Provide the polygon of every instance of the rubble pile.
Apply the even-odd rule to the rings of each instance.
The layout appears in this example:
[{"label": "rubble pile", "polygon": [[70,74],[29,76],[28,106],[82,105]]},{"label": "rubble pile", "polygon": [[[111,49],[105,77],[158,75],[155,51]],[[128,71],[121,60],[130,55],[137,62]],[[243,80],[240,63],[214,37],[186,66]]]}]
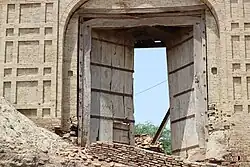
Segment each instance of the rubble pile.
[{"label": "rubble pile", "polygon": [[90,154],[94,157],[101,161],[112,162],[114,162],[125,165],[128,167],[218,167],[218,165],[205,163],[199,163],[189,162],[179,157],[175,156],[171,156],[164,154],[142,149],[127,145],[119,144],[99,143],[100,142],[92,144],[91,145],[87,150],[88,154]]},{"label": "rubble pile", "polygon": [[[39,127],[26,117],[20,113],[5,100],[0,97],[0,167],[76,167],[158,167],[188,167],[186,166],[198,167],[213,166],[206,164],[190,163],[180,158],[142,149],[137,147],[119,144],[95,143],[86,148],[81,148],[66,141],[61,137],[45,129]],[[145,146],[144,141],[140,144]]]},{"label": "rubble pile", "polygon": [[[17,167],[21,166],[30,167],[38,166],[53,167],[80,167],[87,166],[92,167],[96,166],[98,160],[92,159],[94,158],[88,156],[84,149],[85,148],[80,148],[69,143],[64,141],[61,137],[45,129],[39,127],[35,124],[29,119],[20,113],[4,99],[5,98],[0,97],[0,167]],[[106,166],[105,164],[101,166]]]},{"label": "rubble pile", "polygon": [[158,141],[154,144],[152,144],[152,142],[153,138],[149,135],[144,134],[142,135],[135,135],[135,145],[140,148],[153,151],[161,153],[164,153],[164,151],[162,143]]}]

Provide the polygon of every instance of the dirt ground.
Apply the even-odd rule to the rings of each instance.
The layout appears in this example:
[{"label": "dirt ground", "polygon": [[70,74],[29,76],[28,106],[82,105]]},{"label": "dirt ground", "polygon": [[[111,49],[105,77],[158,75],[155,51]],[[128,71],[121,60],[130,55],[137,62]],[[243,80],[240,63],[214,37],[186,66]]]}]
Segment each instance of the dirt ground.
[{"label": "dirt ground", "polygon": [[155,166],[174,167],[172,166],[180,167],[189,166],[200,167],[205,165],[187,162],[179,157],[169,156],[140,148],[146,147],[147,149],[152,148],[147,146],[151,139],[144,135],[146,141],[139,139],[137,139],[141,145],[137,147],[124,145],[115,144],[95,143],[86,148],[82,148],[74,145],[67,140],[46,129],[39,127],[29,119],[16,110],[12,105],[0,96],[0,167],[125,167],[140,166],[144,167]]},{"label": "dirt ground", "polygon": [[55,167],[66,167],[101,166],[106,166],[106,165],[96,160],[92,157],[86,154],[85,149],[73,145],[65,141],[57,135],[45,129],[39,127],[29,119],[20,113],[8,102],[4,98],[0,97],[0,167],[34,167],[38,166]]}]

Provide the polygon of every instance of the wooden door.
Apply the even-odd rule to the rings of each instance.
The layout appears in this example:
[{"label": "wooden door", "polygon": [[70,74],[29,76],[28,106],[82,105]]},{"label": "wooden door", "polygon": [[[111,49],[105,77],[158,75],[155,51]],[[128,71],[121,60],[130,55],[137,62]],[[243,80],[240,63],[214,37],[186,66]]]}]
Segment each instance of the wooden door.
[{"label": "wooden door", "polygon": [[134,129],[134,118],[133,95],[133,80],[134,58],[134,52],[133,39],[123,31],[119,30],[92,30],[92,40],[91,65],[91,101],[90,124],[90,142],[102,141],[123,143],[126,144],[133,144],[134,137],[133,133]]},{"label": "wooden door", "polygon": [[167,54],[169,78],[170,107],[171,130],[172,140],[172,148],[173,154],[182,156],[186,158],[193,159],[198,155],[201,155],[205,147],[205,123],[206,99],[206,76],[205,72],[206,68],[206,62],[204,58],[205,54],[202,51],[202,44],[205,40],[200,23],[190,28],[184,28],[177,32],[178,36],[169,42],[167,48]]}]

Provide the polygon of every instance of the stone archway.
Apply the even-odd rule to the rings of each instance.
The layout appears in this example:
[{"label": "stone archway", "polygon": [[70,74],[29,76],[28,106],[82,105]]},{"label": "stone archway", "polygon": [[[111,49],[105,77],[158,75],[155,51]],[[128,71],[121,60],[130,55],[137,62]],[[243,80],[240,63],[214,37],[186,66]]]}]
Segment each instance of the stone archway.
[{"label": "stone archway", "polygon": [[[58,44],[59,51],[58,49],[59,57],[60,57],[59,60],[58,72],[59,70],[58,80],[63,80],[63,76],[60,75],[64,73],[62,69],[63,69],[63,58],[65,55],[64,49],[65,47],[66,41],[65,36],[66,38],[66,32],[67,32],[70,20],[72,20],[72,17],[74,17],[74,13],[80,8],[84,5],[92,1],[90,0],[74,0],[69,2],[68,1],[67,5],[62,5],[65,6],[61,8],[62,13],[60,14],[59,23],[60,21],[59,32],[59,46]],[[218,8],[215,8],[218,3],[214,1],[208,0],[201,0],[202,2],[208,6],[216,21],[218,29],[219,29],[218,19],[219,21],[219,19],[216,13],[217,13],[216,10]],[[62,103],[64,102],[59,101],[58,101],[59,104],[58,105],[62,110],[63,113],[64,111]],[[63,90],[63,83],[62,85],[59,81],[58,84],[58,88],[59,90]],[[62,99],[62,101],[64,101],[63,98],[63,92],[61,92],[61,96],[59,93],[58,96],[58,97],[62,97],[57,99]],[[65,120],[61,122],[65,122]],[[222,17],[221,14],[220,17]]]},{"label": "stone archway", "polygon": [[[62,13],[60,16],[60,25],[61,25],[59,29],[59,57],[60,55],[59,62],[59,69],[57,70],[62,71],[58,73],[65,75],[65,71],[62,70],[66,68],[65,63],[64,58],[70,56],[77,57],[77,54],[72,55],[67,53],[68,47],[70,47],[68,39],[72,40],[71,41],[70,44],[74,44],[75,45],[71,47],[72,50],[74,48],[72,47],[77,47],[77,33],[73,35],[74,37],[72,38],[72,35],[66,35],[71,32],[77,31],[78,23],[78,16],[74,14],[76,11],[88,2],[91,2],[87,0],[83,1],[75,0],[76,1],[71,1],[68,5],[63,8]],[[219,20],[224,16],[222,15],[221,14],[219,19],[216,13],[217,13],[213,5],[217,4],[217,2],[213,1],[206,1],[205,3],[209,8],[217,25],[217,31],[219,35]],[[65,87],[63,87],[64,80],[63,76],[58,76],[59,81],[61,78],[62,82],[58,82],[59,90],[64,90],[65,92]],[[62,96],[62,100],[61,104],[62,112],[64,112],[69,109],[70,111],[70,108],[65,108],[63,107],[63,103],[70,100],[72,98],[68,98],[65,102],[64,96]],[[62,119],[62,125],[66,122],[67,122],[70,115],[70,113],[67,113],[66,119]],[[77,105],[77,104],[76,100],[73,105]],[[77,70],[73,73],[77,74]],[[75,60],[75,64],[77,65],[77,63]],[[60,93],[63,94],[63,91]],[[70,64],[68,64],[69,68]],[[67,74],[67,69],[66,72]],[[62,116],[63,118],[63,113]]]},{"label": "stone archway", "polygon": [[[74,12],[83,5],[92,0],[72,0],[74,1],[67,0],[69,1],[62,9],[62,14],[61,12],[59,21],[62,28],[61,29],[63,29],[63,33],[64,32],[66,28],[70,18],[71,18]],[[215,19],[219,24],[219,19],[220,21],[222,17],[223,19],[223,13],[219,10],[219,6],[217,5],[224,4],[222,0],[222,3],[221,0],[199,0],[203,3],[209,8],[215,18]],[[60,33],[62,33],[62,32],[60,29]]]}]

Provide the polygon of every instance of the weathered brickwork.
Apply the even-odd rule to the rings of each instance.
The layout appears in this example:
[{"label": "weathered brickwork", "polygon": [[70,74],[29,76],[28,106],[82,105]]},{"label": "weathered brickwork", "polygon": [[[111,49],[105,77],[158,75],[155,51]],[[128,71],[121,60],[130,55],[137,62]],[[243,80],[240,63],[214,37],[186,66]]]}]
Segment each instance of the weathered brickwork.
[{"label": "weathered brickwork", "polygon": [[179,157],[171,156],[155,152],[145,150],[131,146],[124,145],[120,144],[95,143],[94,143],[86,150],[87,154],[91,155],[92,157],[97,159],[101,162],[102,161],[109,163],[109,162],[123,164],[121,165],[132,167],[149,167],[147,166],[156,167],[173,167],[171,166],[180,167],[188,167],[186,166],[193,167],[219,167],[218,165],[214,164],[199,163],[189,162]]},{"label": "weathered brickwork", "polygon": [[108,8],[164,7],[198,5],[204,2],[210,9],[206,11],[207,63],[207,74],[208,106],[206,127],[208,130],[206,137],[206,159],[215,158],[230,161],[247,165],[250,160],[249,149],[250,151],[250,125],[249,121],[250,117],[250,19],[250,0],[202,0],[168,1],[164,0],[152,1],[147,0],[141,1],[115,1],[86,0],[0,0],[0,96],[3,96],[15,105],[16,108],[26,115],[42,124],[53,126],[59,123],[62,115],[64,121],[69,121],[69,118],[76,115],[77,101],[77,87],[78,17],[77,13],[73,14],[79,7],[95,8],[101,6]]},{"label": "weathered brickwork", "polygon": [[0,87],[0,94],[15,105],[18,110],[32,119],[41,118],[46,120],[50,119],[49,123],[53,124],[53,118],[59,117],[61,113],[57,111],[57,70],[57,47],[58,13],[58,1],[54,0],[49,1],[36,1],[32,2],[22,1],[1,1],[1,47],[0,76],[1,80]]},{"label": "weathered brickwork", "polygon": [[[207,149],[207,158],[215,157],[218,158],[226,158],[226,160],[237,163],[239,162],[243,166],[248,164],[249,158],[249,138],[247,134],[249,133],[249,100],[248,96],[249,92],[249,44],[248,42],[249,30],[248,26],[249,22],[249,9],[250,5],[249,1],[232,0],[230,1],[217,1],[217,5],[213,7],[216,10],[218,19],[219,31],[216,29],[214,20],[207,18],[207,49],[208,53],[207,57],[208,61],[208,113],[208,122],[207,126],[209,133],[207,147],[212,149]],[[208,32],[210,31],[216,32],[214,34]]]}]

